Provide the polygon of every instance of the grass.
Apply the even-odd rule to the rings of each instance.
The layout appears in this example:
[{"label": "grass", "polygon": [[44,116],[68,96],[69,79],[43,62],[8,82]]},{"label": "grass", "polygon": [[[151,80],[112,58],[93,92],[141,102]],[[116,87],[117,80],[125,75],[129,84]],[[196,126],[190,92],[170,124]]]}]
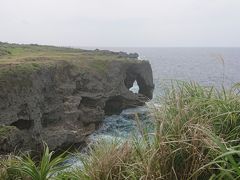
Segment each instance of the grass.
[{"label": "grass", "polygon": [[12,135],[12,133],[13,133],[18,130],[17,129],[17,128],[13,126],[10,126],[0,125],[0,143],[4,143],[4,141],[6,141],[8,137]]},{"label": "grass", "polygon": [[141,138],[133,138],[122,144],[116,143],[102,142],[93,146],[90,151],[89,156],[82,159],[83,165],[83,169],[73,171],[74,177],[80,177],[83,179],[95,179],[99,180],[112,179],[210,179],[238,179],[240,175],[239,160],[240,156],[239,145],[239,127],[240,119],[239,115],[240,105],[240,98],[238,94],[238,86],[228,90],[219,90],[212,87],[203,87],[195,83],[177,82],[170,87],[166,89],[164,94],[159,101],[160,106],[155,107],[151,105],[152,113],[152,118],[154,126],[154,130],[144,128],[140,126]]},{"label": "grass", "polygon": [[4,136],[9,134],[12,130],[16,129],[16,127],[12,126],[8,126],[0,125],[0,136]]},{"label": "grass", "polygon": [[[125,179],[162,179],[166,180],[177,179],[183,180],[192,179],[240,179],[240,148],[239,144],[240,112],[239,84],[228,90],[223,88],[219,90],[213,87],[203,87],[196,83],[178,82],[173,82],[171,86],[166,88],[162,96],[159,101],[159,106],[150,105],[151,114],[149,118],[153,124],[153,128],[146,128],[139,119],[136,119],[139,129],[140,135],[130,138],[126,142],[110,141],[100,141],[89,148],[88,154],[82,155],[77,155],[84,165],[80,168],[76,168],[66,171],[62,171],[52,178],[59,179],[69,179],[73,180],[84,179],[88,180]],[[34,164],[30,159],[25,159],[23,164]],[[51,162],[45,161],[47,165]],[[22,170],[17,173],[25,171]]]},{"label": "grass", "polygon": [[[94,51],[63,47],[47,46],[33,44],[27,45],[14,44],[4,43],[0,42],[0,79],[9,75],[18,75],[23,73],[28,74],[38,70],[45,67],[54,66],[60,62],[65,62],[73,64],[77,67],[85,70],[96,71],[100,73],[104,73],[108,64],[112,61],[116,60],[123,61],[129,61],[129,58],[125,57],[120,57],[118,53],[114,53],[110,51]],[[138,63],[138,61],[135,62]]]}]

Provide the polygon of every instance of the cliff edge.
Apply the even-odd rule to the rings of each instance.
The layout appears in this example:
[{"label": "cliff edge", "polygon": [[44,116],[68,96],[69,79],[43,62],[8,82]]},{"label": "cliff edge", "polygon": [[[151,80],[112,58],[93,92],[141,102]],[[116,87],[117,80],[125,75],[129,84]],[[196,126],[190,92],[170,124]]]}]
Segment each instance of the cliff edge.
[{"label": "cliff edge", "polygon": [[[16,149],[37,149],[41,147],[41,142],[44,141],[49,145],[50,149],[56,149],[73,145],[80,145],[84,143],[86,136],[94,132],[106,115],[116,114],[127,108],[144,105],[145,102],[151,99],[154,87],[151,66],[148,61],[137,60],[137,54],[128,54],[121,52],[117,52],[95,50],[93,51],[69,48],[65,48],[50,46],[28,45],[23,45],[0,43],[0,151],[5,152],[10,152]],[[139,93],[134,93],[129,90],[137,80],[139,88]]]}]

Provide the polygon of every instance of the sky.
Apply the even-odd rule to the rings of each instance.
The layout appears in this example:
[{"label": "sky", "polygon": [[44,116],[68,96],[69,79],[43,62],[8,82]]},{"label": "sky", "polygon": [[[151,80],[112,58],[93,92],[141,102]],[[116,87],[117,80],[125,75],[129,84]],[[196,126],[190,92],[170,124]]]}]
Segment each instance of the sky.
[{"label": "sky", "polygon": [[81,47],[85,46],[102,47],[240,47],[240,0],[0,0],[0,41],[4,42],[25,43],[33,43],[63,46],[77,46]]}]

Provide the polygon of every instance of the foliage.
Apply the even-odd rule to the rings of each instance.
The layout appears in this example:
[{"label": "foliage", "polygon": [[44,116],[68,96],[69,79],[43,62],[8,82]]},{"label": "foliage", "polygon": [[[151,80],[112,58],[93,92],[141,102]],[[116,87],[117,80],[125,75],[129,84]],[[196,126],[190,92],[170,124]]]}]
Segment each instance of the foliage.
[{"label": "foliage", "polygon": [[20,166],[20,162],[17,156],[10,154],[11,155],[1,156],[0,161],[0,179],[3,180],[21,180],[25,178],[25,177],[21,172],[16,170],[14,167],[16,167]]},{"label": "foliage", "polygon": [[0,137],[4,136],[10,133],[11,131],[17,129],[13,126],[8,126],[0,125]]},{"label": "foliage", "polygon": [[4,168],[6,172],[1,174],[5,174],[6,179],[24,179],[43,180],[56,179],[57,174],[61,171],[69,167],[69,165],[64,163],[67,157],[65,152],[59,155],[55,156],[54,155],[54,151],[50,152],[48,147],[45,143],[44,145],[44,149],[43,153],[39,162],[35,160],[28,154],[21,156],[13,156],[9,159],[4,163],[4,161],[2,161],[3,164],[5,168]]}]

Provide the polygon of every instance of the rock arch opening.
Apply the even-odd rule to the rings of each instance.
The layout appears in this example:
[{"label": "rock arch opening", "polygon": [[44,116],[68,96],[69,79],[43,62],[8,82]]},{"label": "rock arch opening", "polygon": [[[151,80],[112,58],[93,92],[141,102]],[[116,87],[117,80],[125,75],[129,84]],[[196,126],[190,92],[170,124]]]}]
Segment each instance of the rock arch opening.
[{"label": "rock arch opening", "polygon": [[126,79],[125,77],[124,83],[126,87],[126,88],[135,93],[139,93],[139,85],[137,81],[137,74],[133,73],[131,70],[127,70],[126,75]]},{"label": "rock arch opening", "polygon": [[131,71],[132,70],[128,70],[126,74],[126,77],[124,82],[127,89],[128,89],[134,93],[141,94],[148,97],[148,93],[146,93],[146,88],[147,86],[144,79],[140,75],[136,73]]},{"label": "rock arch opening", "polygon": [[14,126],[21,130],[28,130],[33,127],[33,121],[31,120],[20,119],[16,121],[11,124],[10,125],[10,126]]},{"label": "rock arch opening", "polygon": [[147,76],[147,74],[144,70],[140,69],[140,70],[136,68],[129,68],[126,72],[126,76],[124,81],[126,88],[135,93],[143,95],[149,99],[152,99],[152,93],[154,88],[154,84],[152,82],[152,76]]},{"label": "rock arch opening", "polygon": [[138,95],[139,91],[139,86],[136,80],[135,80],[132,87],[128,89],[134,93],[137,93]]},{"label": "rock arch opening", "polygon": [[[133,64],[133,65],[127,68],[125,72],[124,81],[123,87],[121,84],[121,86],[122,94],[118,94],[114,96],[108,98],[105,103],[104,110],[105,114],[107,115],[118,114],[122,112],[122,110],[139,106],[144,105],[146,101],[152,99],[152,95],[154,87],[151,68],[149,64],[145,65],[147,66],[143,66],[140,64]],[[131,92],[135,93],[135,95],[134,96]]]}]

